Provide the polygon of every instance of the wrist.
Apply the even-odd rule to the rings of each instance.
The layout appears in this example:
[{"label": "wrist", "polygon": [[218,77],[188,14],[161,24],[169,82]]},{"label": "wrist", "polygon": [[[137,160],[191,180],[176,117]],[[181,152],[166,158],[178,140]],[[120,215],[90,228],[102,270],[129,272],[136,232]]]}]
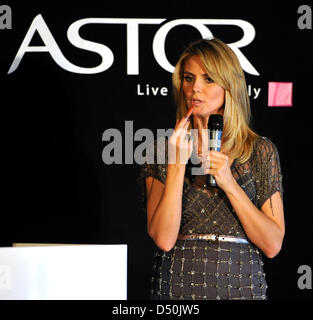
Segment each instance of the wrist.
[{"label": "wrist", "polygon": [[241,190],[241,188],[235,179],[236,178],[232,178],[231,182],[228,183],[226,187],[225,187],[223,191],[224,191],[227,196],[236,196],[236,194],[237,194],[239,190],[238,188],[240,188]]},{"label": "wrist", "polygon": [[182,189],[185,173],[185,165],[177,164],[168,164],[167,170],[166,181],[166,185],[168,186],[174,184],[176,189],[179,185]]},{"label": "wrist", "polygon": [[174,163],[176,164],[168,164],[167,171],[172,173],[182,173],[184,174],[186,169],[186,165],[184,164],[178,164]]}]

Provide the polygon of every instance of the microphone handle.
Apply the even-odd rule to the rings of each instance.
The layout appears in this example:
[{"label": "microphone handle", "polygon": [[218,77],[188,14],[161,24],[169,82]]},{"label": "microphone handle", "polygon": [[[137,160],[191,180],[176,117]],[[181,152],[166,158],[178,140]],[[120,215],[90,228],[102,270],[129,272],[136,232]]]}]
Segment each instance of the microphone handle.
[{"label": "microphone handle", "polygon": [[[221,149],[221,142],[222,130],[215,130],[209,129],[209,150],[220,151]],[[207,186],[214,187],[218,187],[218,186],[213,175],[208,174],[207,177]]]}]

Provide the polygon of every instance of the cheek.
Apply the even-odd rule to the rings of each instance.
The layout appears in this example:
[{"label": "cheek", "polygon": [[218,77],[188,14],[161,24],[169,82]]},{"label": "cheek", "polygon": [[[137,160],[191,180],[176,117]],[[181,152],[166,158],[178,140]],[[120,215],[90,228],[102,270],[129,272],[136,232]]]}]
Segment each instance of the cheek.
[{"label": "cheek", "polygon": [[185,97],[189,95],[190,95],[191,89],[190,91],[190,86],[189,86],[185,84],[182,86],[183,93]]},{"label": "cheek", "polygon": [[214,89],[213,87],[208,94],[208,98],[212,101],[213,100],[217,102],[218,103],[224,103],[225,91],[222,87],[217,85]]}]

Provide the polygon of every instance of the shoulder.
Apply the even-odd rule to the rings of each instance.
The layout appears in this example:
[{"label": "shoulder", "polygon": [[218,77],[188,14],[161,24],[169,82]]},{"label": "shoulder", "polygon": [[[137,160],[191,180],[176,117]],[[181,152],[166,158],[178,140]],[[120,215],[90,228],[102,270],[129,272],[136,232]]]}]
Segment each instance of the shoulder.
[{"label": "shoulder", "polygon": [[256,138],[254,142],[254,153],[264,156],[268,155],[272,155],[274,153],[278,153],[277,150],[276,146],[269,138],[262,136],[260,136]]},{"label": "shoulder", "polygon": [[275,144],[269,138],[262,136],[258,136],[255,140],[253,146],[253,150],[250,158],[253,163],[258,163],[258,166],[263,166],[270,161],[276,160],[276,162],[279,162],[280,160],[279,154]]},{"label": "shoulder", "polygon": [[145,147],[143,153],[143,161],[140,165],[139,182],[142,183],[142,178],[153,177],[165,184],[166,175],[167,171],[167,146],[166,139],[162,137],[163,138],[158,138],[145,144]]},{"label": "shoulder", "polygon": [[160,137],[156,139],[145,143],[144,151],[143,152],[145,160],[144,163],[153,164],[163,164],[161,163],[165,161],[164,160],[162,160],[167,158],[167,139],[164,137]]},{"label": "shoulder", "polygon": [[162,174],[166,174],[166,170],[168,159],[168,139],[165,137],[158,137],[158,138],[146,144],[143,154],[144,154],[144,160],[142,164],[144,171],[147,167],[150,171],[152,169],[156,172],[161,172]]}]

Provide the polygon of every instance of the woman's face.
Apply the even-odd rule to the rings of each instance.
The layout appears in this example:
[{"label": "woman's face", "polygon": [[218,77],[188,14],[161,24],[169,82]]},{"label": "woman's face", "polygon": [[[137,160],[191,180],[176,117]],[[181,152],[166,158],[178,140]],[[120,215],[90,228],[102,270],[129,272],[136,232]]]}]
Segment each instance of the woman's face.
[{"label": "woman's face", "polygon": [[197,116],[207,118],[212,114],[220,113],[221,115],[223,112],[222,107],[224,103],[225,90],[211,79],[209,77],[201,60],[198,56],[190,56],[185,63],[183,78],[183,90],[185,99],[187,103],[188,108],[194,106],[193,116]]}]

